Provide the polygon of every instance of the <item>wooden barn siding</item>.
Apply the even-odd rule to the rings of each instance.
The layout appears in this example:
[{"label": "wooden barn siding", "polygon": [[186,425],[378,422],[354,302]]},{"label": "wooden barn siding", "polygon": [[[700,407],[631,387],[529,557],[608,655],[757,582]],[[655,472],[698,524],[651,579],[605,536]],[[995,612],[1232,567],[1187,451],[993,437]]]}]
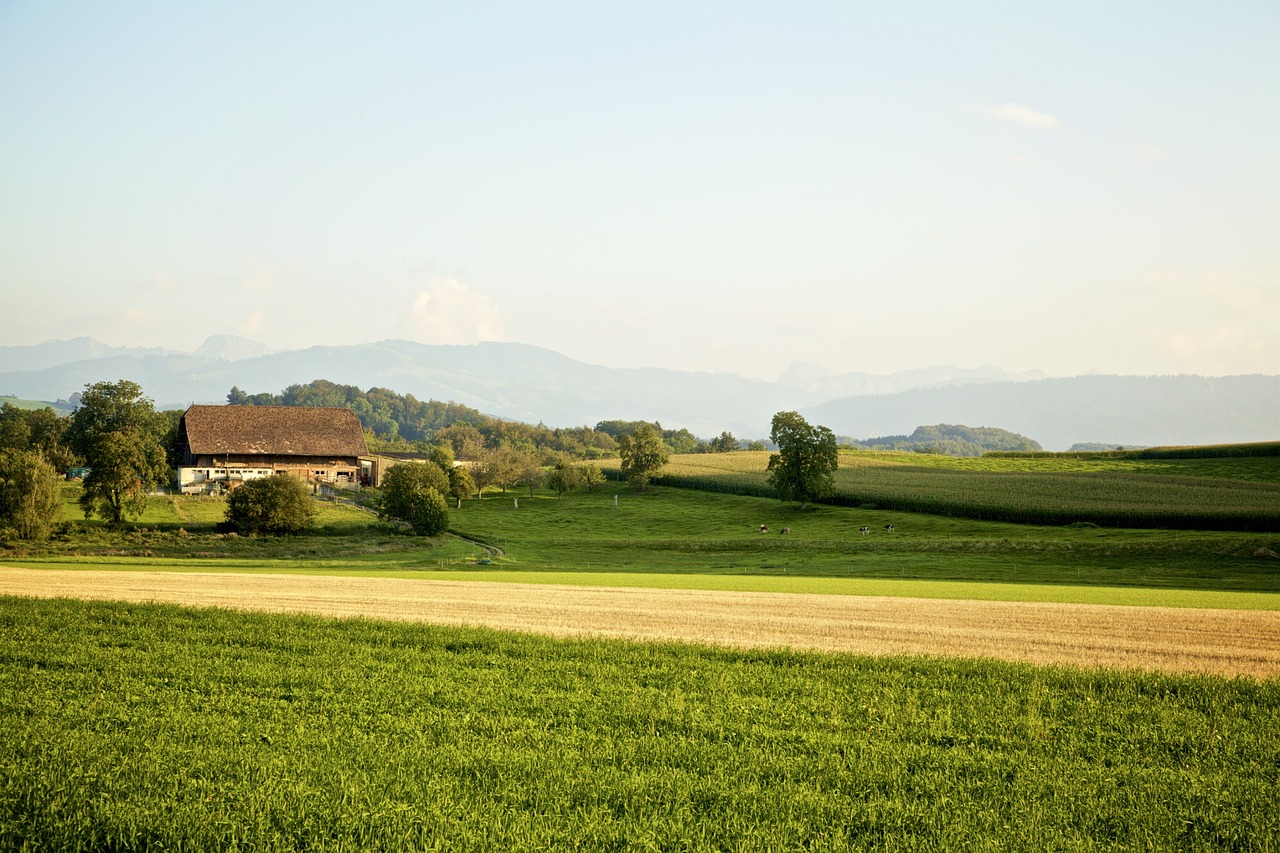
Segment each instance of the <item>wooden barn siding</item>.
[{"label": "wooden barn siding", "polygon": [[220,454],[218,455],[196,455],[186,467],[197,468],[229,468],[243,467],[271,468],[277,470],[330,470],[347,468],[358,471],[360,466],[359,457],[305,457],[281,455]]}]

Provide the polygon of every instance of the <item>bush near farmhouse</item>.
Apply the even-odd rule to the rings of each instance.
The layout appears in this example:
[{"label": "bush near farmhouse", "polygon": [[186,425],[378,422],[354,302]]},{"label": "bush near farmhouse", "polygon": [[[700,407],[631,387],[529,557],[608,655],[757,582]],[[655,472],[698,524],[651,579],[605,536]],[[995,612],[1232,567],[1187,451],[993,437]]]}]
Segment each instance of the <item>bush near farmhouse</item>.
[{"label": "bush near farmhouse", "polygon": [[293,534],[309,529],[314,525],[318,511],[306,485],[296,477],[286,474],[277,474],[273,476],[248,481],[231,492],[227,501],[227,522],[241,533]]},{"label": "bush near farmhouse", "polygon": [[383,516],[408,523],[417,535],[434,536],[444,532],[448,526],[448,508],[443,494],[449,490],[449,476],[437,464],[426,462],[422,463],[402,463],[388,470],[382,481],[383,501]]}]

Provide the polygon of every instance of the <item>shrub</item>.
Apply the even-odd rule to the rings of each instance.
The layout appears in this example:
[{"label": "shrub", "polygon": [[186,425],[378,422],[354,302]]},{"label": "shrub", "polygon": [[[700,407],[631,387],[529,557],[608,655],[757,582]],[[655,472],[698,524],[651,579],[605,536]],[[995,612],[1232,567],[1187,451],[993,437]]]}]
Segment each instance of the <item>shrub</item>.
[{"label": "shrub", "polygon": [[231,492],[227,501],[227,522],[241,533],[260,533],[283,534],[297,533],[312,527],[317,515],[317,510],[305,484],[297,478],[287,474],[278,475],[248,481]]},{"label": "shrub", "polygon": [[388,470],[382,482],[383,500],[383,516],[408,523],[417,535],[434,536],[444,532],[448,526],[448,508],[442,492],[448,489],[448,475],[434,463],[406,463],[395,466]]}]

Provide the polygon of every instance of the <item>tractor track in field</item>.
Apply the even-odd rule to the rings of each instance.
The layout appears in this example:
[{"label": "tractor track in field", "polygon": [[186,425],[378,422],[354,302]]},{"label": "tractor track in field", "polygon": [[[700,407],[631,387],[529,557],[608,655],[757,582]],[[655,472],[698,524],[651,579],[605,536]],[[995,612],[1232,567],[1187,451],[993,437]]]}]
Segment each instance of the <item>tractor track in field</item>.
[{"label": "tractor track in field", "polygon": [[365,577],[0,568],[0,595],[170,603],[186,606],[485,627],[566,637],[685,642],[741,648],[786,648],[871,655],[913,655],[992,658],[1040,664],[1274,678],[1280,675],[1280,612],[1262,611],[922,599],[810,594],[651,589]]},{"label": "tractor track in field", "polygon": [[462,541],[475,546],[485,551],[486,555],[486,559],[492,560],[505,556],[504,549],[453,531],[448,531],[448,534]]}]

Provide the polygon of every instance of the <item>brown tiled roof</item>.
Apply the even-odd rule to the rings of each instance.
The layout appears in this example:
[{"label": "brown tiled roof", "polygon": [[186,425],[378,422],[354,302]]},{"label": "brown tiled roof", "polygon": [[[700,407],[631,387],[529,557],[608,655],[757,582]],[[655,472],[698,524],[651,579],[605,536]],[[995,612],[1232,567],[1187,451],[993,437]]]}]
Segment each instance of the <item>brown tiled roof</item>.
[{"label": "brown tiled roof", "polygon": [[192,454],[207,455],[217,454],[276,455],[347,457],[365,455],[367,450],[360,422],[351,410],[343,408],[269,406],[193,405],[184,413],[183,422],[188,446]]}]

